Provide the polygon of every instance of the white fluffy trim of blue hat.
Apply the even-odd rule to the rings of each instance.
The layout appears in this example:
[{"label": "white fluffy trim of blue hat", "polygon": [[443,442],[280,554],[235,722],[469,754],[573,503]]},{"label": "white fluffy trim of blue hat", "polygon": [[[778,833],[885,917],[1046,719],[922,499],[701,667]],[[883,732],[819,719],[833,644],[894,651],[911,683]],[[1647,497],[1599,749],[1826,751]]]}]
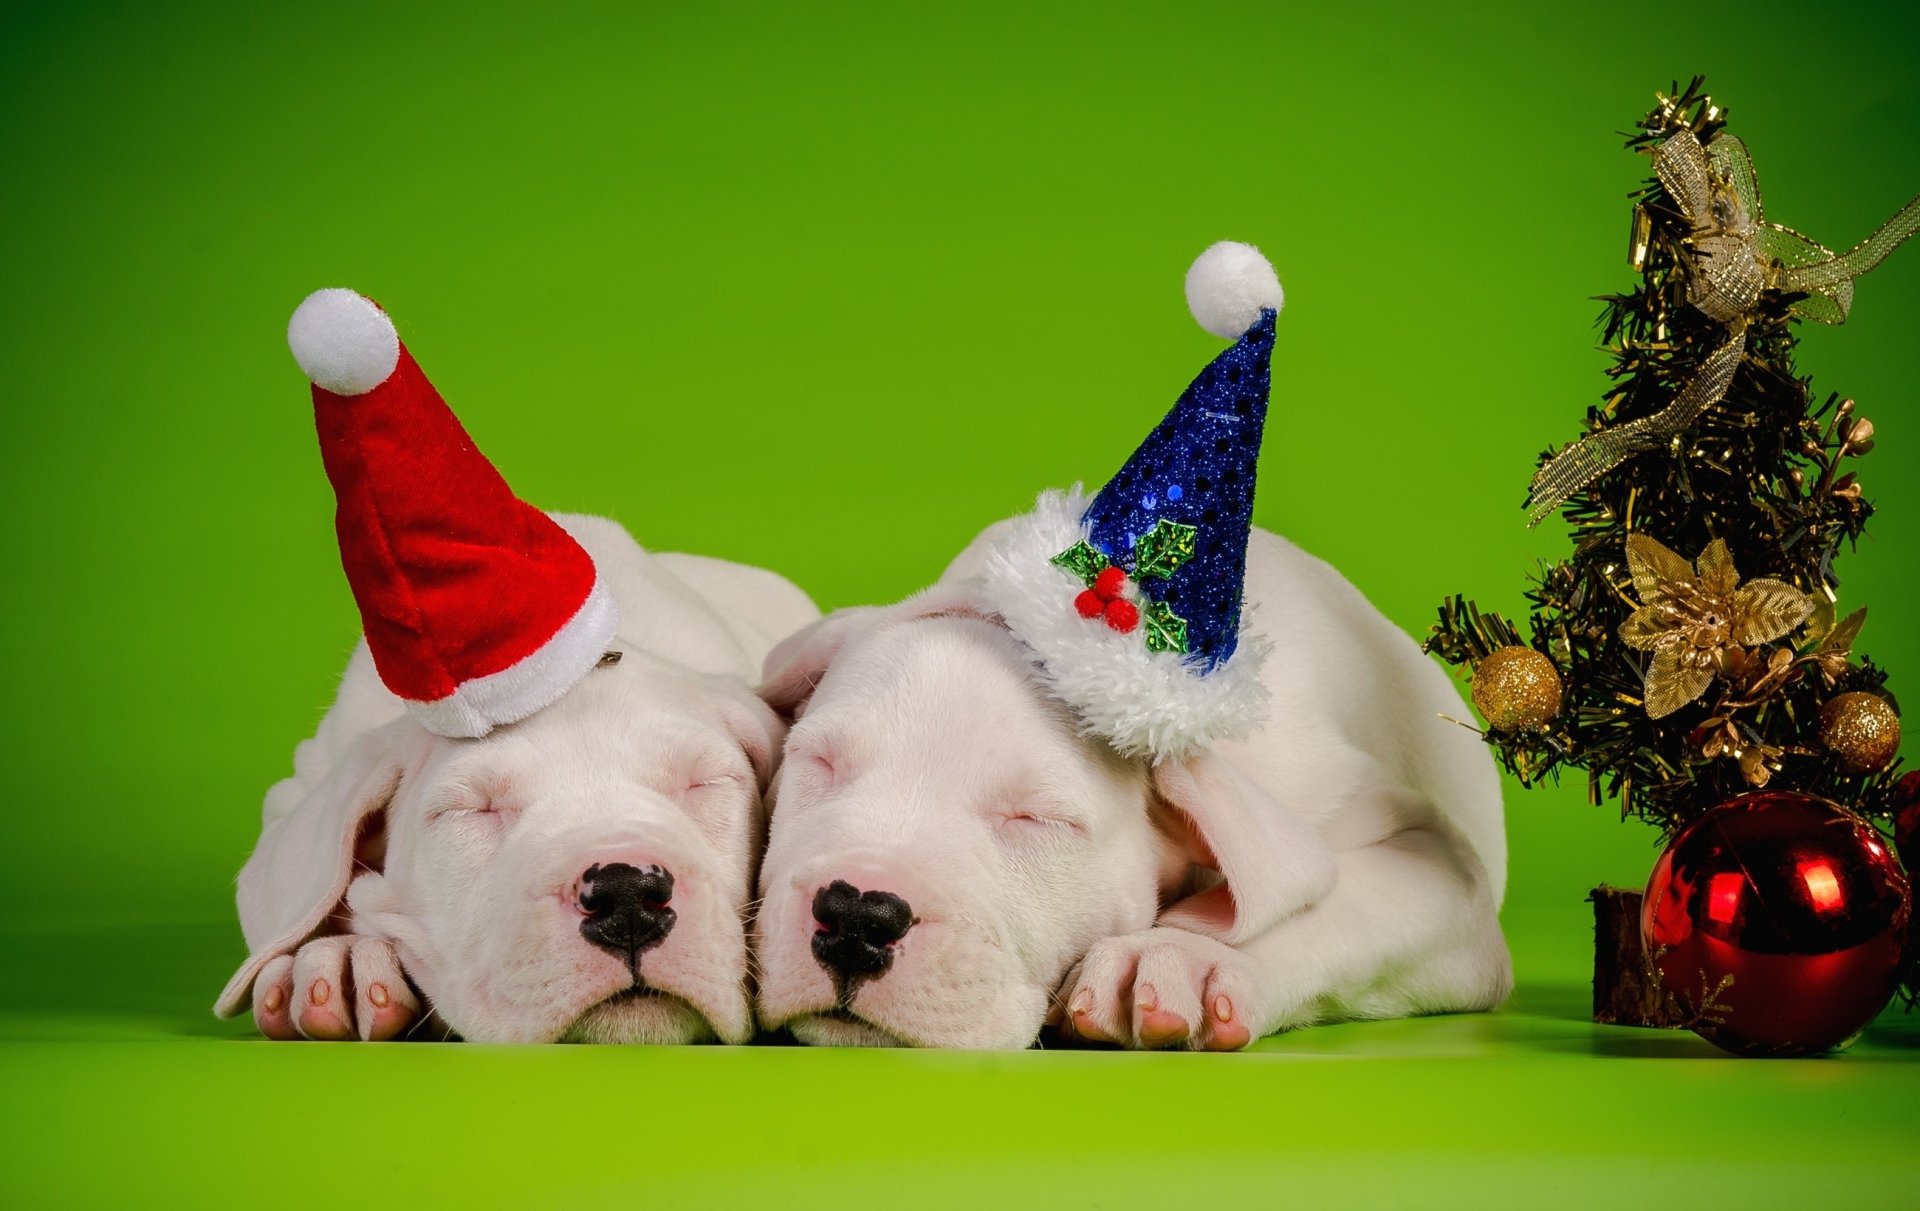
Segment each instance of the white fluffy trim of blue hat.
[{"label": "white fluffy trim of blue hat", "polygon": [[1216,741],[1247,735],[1267,718],[1268,692],[1260,674],[1270,645],[1266,638],[1248,631],[1243,611],[1239,645],[1231,658],[1208,674],[1179,652],[1149,650],[1138,630],[1126,634],[1076,612],[1074,602],[1085,586],[1075,574],[1050,561],[1089,535],[1081,519],[1088,501],[1078,486],[1070,492],[1044,492],[1032,512],[1005,522],[991,540],[982,575],[982,600],[1034,654],[1042,684],[1077,714],[1083,734],[1103,738],[1121,755],[1146,757],[1156,762],[1176,759]]}]

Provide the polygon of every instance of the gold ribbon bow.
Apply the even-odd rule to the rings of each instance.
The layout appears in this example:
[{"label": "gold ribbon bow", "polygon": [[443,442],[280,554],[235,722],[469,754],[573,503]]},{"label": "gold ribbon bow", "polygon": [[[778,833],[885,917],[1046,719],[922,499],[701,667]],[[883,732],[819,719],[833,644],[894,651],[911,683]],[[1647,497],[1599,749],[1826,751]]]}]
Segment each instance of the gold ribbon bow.
[{"label": "gold ribbon bow", "polygon": [[[1747,319],[1765,291],[1804,294],[1790,309],[1796,316],[1828,324],[1843,324],[1851,306],[1854,279],[1870,271],[1920,229],[1920,195],[1912,200],[1864,241],[1838,255],[1796,231],[1764,220],[1755,170],[1743,141],[1723,133],[1704,147],[1692,130],[1683,130],[1660,143],[1653,152],[1654,172],[1681,215],[1691,224],[1691,257],[1685,261],[1688,303],[1728,328],[1726,338],[1703,362],[1700,370],[1660,412],[1592,434],[1557,454],[1534,476],[1528,501],[1529,525],[1536,525],[1572,495],[1632,456],[1664,445],[1725,397],[1745,352]],[[1635,269],[1640,268],[1645,244],[1635,239]]]}]

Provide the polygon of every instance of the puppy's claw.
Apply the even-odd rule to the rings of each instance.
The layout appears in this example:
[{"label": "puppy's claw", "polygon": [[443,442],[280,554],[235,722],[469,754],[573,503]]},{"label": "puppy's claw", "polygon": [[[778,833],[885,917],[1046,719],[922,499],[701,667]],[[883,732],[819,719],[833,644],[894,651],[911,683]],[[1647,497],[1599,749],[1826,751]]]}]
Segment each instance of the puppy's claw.
[{"label": "puppy's claw", "polygon": [[1210,1012],[1197,1035],[1196,1045],[1203,1050],[1228,1051],[1243,1048],[1254,1040],[1253,1030],[1238,1010],[1236,994],[1220,990],[1240,987],[1240,978],[1236,970],[1223,965],[1215,968],[1208,976],[1208,991]]},{"label": "puppy's claw", "polygon": [[281,955],[268,962],[255,979],[253,994],[253,1013],[257,1029],[268,1039],[291,1040],[300,1037],[288,1012],[292,989],[293,958],[289,955]]},{"label": "puppy's claw", "polygon": [[353,1033],[347,971],[348,938],[335,936],[316,939],[306,944],[293,957],[293,1006],[297,1008],[295,1027],[304,1038],[331,1041],[350,1038]]},{"label": "puppy's claw", "polygon": [[383,940],[363,937],[353,940],[351,951],[351,971],[358,998],[355,1008],[359,1038],[365,1041],[388,1041],[402,1036],[418,1019],[421,1007],[404,976],[392,946]]}]

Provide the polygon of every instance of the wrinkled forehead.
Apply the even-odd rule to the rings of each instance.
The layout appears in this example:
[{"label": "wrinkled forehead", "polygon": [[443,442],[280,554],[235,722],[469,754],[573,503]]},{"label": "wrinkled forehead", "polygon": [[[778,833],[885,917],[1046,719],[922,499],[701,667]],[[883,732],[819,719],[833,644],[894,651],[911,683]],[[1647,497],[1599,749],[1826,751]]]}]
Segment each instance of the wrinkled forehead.
[{"label": "wrinkled forehead", "polygon": [[727,721],[728,691],[723,685],[637,652],[624,651],[620,659],[595,669],[558,701],[525,720],[500,728],[478,740],[442,740],[426,771],[428,782],[459,780],[487,786],[510,784],[527,791],[586,778],[610,777],[645,782],[687,775],[704,766],[737,764],[745,768],[748,761]]},{"label": "wrinkled forehead", "polygon": [[797,733],[831,732],[850,738],[883,734],[894,745],[923,741],[947,747],[963,744],[973,752],[994,752],[1018,738],[1029,751],[1035,744],[1071,744],[1073,728],[1065,709],[1046,695],[1033,675],[1026,651],[1002,626],[973,617],[937,616],[905,619],[880,625],[846,645],[829,668]]}]

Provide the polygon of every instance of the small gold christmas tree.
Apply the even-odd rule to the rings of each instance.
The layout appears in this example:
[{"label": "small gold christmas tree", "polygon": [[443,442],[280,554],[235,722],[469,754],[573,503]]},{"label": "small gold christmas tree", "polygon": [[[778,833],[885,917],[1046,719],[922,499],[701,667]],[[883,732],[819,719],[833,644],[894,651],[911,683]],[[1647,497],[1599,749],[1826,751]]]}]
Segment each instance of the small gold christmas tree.
[{"label": "small gold christmas tree", "polygon": [[[1583,769],[1592,802],[1616,798],[1622,811],[1673,832],[1733,795],[1770,784],[1825,797],[1884,821],[1891,811],[1898,712],[1882,670],[1851,652],[1866,610],[1840,611],[1835,555],[1859,539],[1873,511],[1854,466],[1874,445],[1873,425],[1837,394],[1816,400],[1794,362],[1798,321],[1844,322],[1856,280],[1920,228],[1920,197],[1859,245],[1839,255],[1766,218],[1750,157],[1698,80],[1661,98],[1626,145],[1651,157],[1653,176],[1635,196],[1629,261],[1639,280],[1630,292],[1609,296],[1600,322],[1612,361],[1608,391],[1587,413],[1585,437],[1543,457],[1527,502],[1533,523],[1558,512],[1570,531],[1571,554],[1532,578],[1528,634],[1458,595],[1445,601],[1427,648],[1454,665],[1512,667],[1511,648],[1547,659],[1563,685],[1557,714],[1484,735],[1504,765],[1525,784]],[[1496,725],[1511,712],[1475,693],[1483,714]]]}]

